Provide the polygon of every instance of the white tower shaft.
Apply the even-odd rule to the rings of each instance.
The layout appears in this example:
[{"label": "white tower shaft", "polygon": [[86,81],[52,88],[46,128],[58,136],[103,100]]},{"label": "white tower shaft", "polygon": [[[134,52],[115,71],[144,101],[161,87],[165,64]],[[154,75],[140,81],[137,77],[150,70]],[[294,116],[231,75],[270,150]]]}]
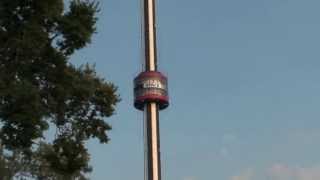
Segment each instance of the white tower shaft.
[{"label": "white tower shaft", "polygon": [[[159,125],[159,108],[157,102],[149,102],[145,104],[144,110],[145,116],[144,121],[145,141],[145,167],[146,175],[145,180],[161,180],[161,173],[160,150]],[[144,20],[144,41],[145,57],[145,71],[157,71],[157,48],[156,43],[155,8],[155,0],[143,0]]]}]

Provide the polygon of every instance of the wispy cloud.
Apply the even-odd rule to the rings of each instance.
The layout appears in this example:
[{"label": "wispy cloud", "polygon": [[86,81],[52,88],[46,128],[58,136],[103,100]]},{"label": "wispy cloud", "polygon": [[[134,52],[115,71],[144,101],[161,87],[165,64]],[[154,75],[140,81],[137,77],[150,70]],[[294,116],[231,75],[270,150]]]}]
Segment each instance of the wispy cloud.
[{"label": "wispy cloud", "polygon": [[271,166],[271,167],[258,172],[251,169],[249,169],[245,170],[238,175],[233,176],[228,179],[230,180],[254,180],[258,179],[279,180],[320,180],[320,166],[306,167],[291,167],[287,165],[283,164],[275,164]]},{"label": "wispy cloud", "polygon": [[272,179],[277,180],[320,180],[320,166],[310,167],[305,168],[299,167],[297,167],[293,168],[286,165],[280,164],[275,164],[269,169],[268,174]]},{"label": "wispy cloud", "polygon": [[224,134],[221,139],[221,145],[219,149],[218,150],[218,156],[225,159],[232,159],[232,150],[234,149],[238,142],[238,140],[237,136],[233,133],[226,133],[228,134]]},{"label": "wispy cloud", "polygon": [[239,175],[233,176],[229,179],[231,180],[252,180],[254,173],[252,169],[248,169],[246,170]]}]

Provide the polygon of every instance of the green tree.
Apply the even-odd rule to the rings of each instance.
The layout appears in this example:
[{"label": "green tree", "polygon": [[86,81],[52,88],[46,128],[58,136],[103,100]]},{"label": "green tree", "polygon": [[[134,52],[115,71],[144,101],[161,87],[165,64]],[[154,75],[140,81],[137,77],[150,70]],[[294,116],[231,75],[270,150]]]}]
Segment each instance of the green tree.
[{"label": "green tree", "polygon": [[[93,66],[86,64],[76,68],[69,60],[71,55],[88,44],[96,30],[95,24],[97,20],[98,4],[95,0],[70,0],[66,2],[62,0],[0,0],[0,143],[1,147],[0,162],[0,173],[5,173],[6,169],[10,168],[10,163],[16,163],[17,170],[9,174],[11,177],[27,170],[34,177],[39,179],[43,176],[51,176],[52,178],[60,176],[65,179],[75,179],[80,174],[91,172],[88,164],[89,156],[84,144],[89,139],[96,138],[102,143],[108,143],[107,131],[112,127],[103,120],[115,112],[115,106],[119,100],[116,86],[97,75]],[[49,129],[55,129],[56,133],[54,142],[45,142],[44,133]],[[25,164],[32,164],[32,169],[25,168]]]}]

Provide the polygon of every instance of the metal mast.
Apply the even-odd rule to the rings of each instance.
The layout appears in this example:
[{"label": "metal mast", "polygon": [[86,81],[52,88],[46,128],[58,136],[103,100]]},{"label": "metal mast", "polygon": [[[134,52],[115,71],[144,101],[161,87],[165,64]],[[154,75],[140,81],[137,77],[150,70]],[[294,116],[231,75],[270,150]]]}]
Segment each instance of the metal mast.
[{"label": "metal mast", "polygon": [[144,111],[144,121],[145,161],[145,168],[146,180],[161,180],[161,171],[160,148],[159,125],[159,110],[165,109],[169,105],[167,87],[167,79],[164,75],[157,71],[157,55],[156,32],[155,0],[143,0],[143,15],[144,49],[145,53],[144,60],[144,71],[137,76],[134,81],[134,90],[135,100],[134,104],[137,109]]},{"label": "metal mast", "polygon": [[155,12],[155,0],[143,0],[143,8],[144,14],[143,12],[144,20],[144,27],[145,53],[145,71],[157,71],[157,57],[156,36],[156,24],[155,19],[156,21]]},{"label": "metal mast", "polygon": [[[145,120],[145,143],[147,146],[145,154],[146,162],[146,167],[145,171],[146,171],[147,180],[161,180],[161,169],[160,148],[159,125],[159,120],[158,105],[154,102],[150,102],[145,105],[144,109],[145,117],[144,122]],[[145,71],[157,71],[157,57],[156,34],[156,27],[155,18],[156,20],[155,11],[155,0],[144,0],[144,28],[145,36],[144,34],[145,40]]]}]

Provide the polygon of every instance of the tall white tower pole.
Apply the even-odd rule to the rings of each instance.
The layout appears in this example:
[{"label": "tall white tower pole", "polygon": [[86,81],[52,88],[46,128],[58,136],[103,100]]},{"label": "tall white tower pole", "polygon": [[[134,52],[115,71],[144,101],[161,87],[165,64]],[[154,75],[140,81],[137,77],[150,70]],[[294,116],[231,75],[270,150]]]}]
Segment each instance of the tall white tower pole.
[{"label": "tall white tower pole", "polygon": [[[147,146],[145,154],[146,162],[146,180],[161,180],[161,171],[160,148],[159,125],[159,119],[158,106],[156,102],[150,102],[146,104],[144,109],[145,117],[144,122],[145,120],[145,145]],[[157,57],[156,34],[156,24],[155,19],[156,21],[155,8],[155,0],[144,0],[144,20],[145,54],[145,71],[157,71]]]},{"label": "tall white tower pole", "polygon": [[159,111],[168,107],[169,103],[167,84],[167,78],[162,73],[158,72],[157,65],[157,54],[156,29],[155,0],[143,0],[143,15],[144,51],[144,71],[137,76],[134,81],[134,93],[135,97],[134,104],[137,109],[144,111],[144,123],[145,159],[145,180],[161,180],[160,146],[159,127]]}]

